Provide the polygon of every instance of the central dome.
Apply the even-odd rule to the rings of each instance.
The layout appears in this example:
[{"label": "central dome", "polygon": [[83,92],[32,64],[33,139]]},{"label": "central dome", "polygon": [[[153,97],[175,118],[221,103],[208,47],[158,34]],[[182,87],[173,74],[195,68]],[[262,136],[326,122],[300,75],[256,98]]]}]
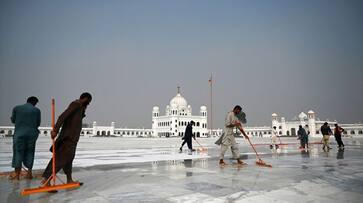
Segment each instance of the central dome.
[{"label": "central dome", "polygon": [[173,98],[170,101],[170,105],[171,107],[175,107],[179,109],[183,108],[187,108],[187,102],[183,96],[182,97],[180,93],[176,93],[178,94]]}]

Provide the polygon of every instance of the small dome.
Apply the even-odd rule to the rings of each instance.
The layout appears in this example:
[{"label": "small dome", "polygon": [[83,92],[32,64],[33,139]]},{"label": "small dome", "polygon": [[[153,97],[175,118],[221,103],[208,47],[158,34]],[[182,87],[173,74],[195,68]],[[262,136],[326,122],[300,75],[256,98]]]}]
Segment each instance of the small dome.
[{"label": "small dome", "polygon": [[200,107],[200,110],[203,111],[207,111],[207,107],[203,105],[203,106]]},{"label": "small dome", "polygon": [[275,112],[274,114],[273,112],[272,117],[277,117],[278,116]]},{"label": "small dome", "polygon": [[303,112],[301,112],[298,117],[300,118],[298,119],[306,119],[307,117],[307,115]]},{"label": "small dome", "polygon": [[153,111],[159,111],[159,107],[158,106],[154,106],[153,109]]},{"label": "small dome", "polygon": [[309,109],[308,114],[314,114],[315,112],[311,110],[310,111]]},{"label": "small dome", "polygon": [[183,96],[182,97],[180,93],[178,93],[175,97],[170,100],[170,105],[171,107],[175,107],[179,109],[184,108],[182,107],[187,108],[187,102]]}]

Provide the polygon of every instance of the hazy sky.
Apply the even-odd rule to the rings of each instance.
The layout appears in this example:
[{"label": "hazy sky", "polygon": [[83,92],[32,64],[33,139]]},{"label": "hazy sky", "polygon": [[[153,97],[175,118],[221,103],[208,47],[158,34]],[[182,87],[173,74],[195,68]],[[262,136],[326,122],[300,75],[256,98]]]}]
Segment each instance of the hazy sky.
[{"label": "hazy sky", "polygon": [[42,111],[42,126],[50,124],[50,99],[55,96],[58,114],[84,91],[92,92],[94,99],[87,111],[86,124],[96,120],[99,124],[109,125],[114,120],[117,127],[151,127],[152,106],[158,105],[163,116],[167,103],[176,95],[177,85],[181,85],[181,92],[193,109],[193,114],[199,114],[200,105],[207,105],[209,110],[209,88],[208,81],[210,74],[214,74],[214,126],[222,127],[225,113],[239,103],[247,114],[248,125],[270,125],[271,113],[275,112],[290,119],[302,111],[314,110],[320,119],[337,120],[344,123],[363,122],[363,1],[343,0],[236,1],[204,0],[156,1],[120,1],[64,0],[60,1],[36,0],[30,1],[0,0],[0,125],[9,125],[12,107],[24,103],[28,96],[35,95],[40,99],[38,106]]}]

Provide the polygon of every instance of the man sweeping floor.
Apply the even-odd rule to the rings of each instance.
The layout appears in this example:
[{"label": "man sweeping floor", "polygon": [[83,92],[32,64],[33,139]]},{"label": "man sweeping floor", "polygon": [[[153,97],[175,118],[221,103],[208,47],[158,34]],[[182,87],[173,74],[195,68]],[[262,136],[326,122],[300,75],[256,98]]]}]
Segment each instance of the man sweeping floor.
[{"label": "man sweeping floor", "polygon": [[[81,94],[80,98],[72,102],[64,112],[59,116],[51,135],[53,139],[57,137],[55,144],[56,159],[55,170],[56,174],[62,168],[67,177],[67,183],[71,183],[74,182],[72,178],[72,165],[75,155],[76,151],[76,147],[79,139],[82,126],[82,120],[85,116],[85,111],[87,107],[90,103],[92,99],[91,94],[86,92]],[[52,159],[51,159],[42,176],[43,177],[42,184],[46,182],[52,174]],[[61,127],[61,131],[58,136],[58,134]]]},{"label": "man sweeping floor", "polygon": [[248,138],[242,127],[241,123],[237,117],[235,115],[239,115],[242,110],[241,106],[238,105],[234,107],[233,111],[229,112],[226,117],[225,122],[225,133],[221,141],[221,149],[219,165],[223,166],[227,165],[226,164],[223,159],[224,159],[225,152],[230,148],[232,152],[233,158],[237,160],[237,164],[242,165],[246,164],[240,160],[238,146],[235,140],[234,133],[234,128],[238,127],[241,131],[242,134],[247,138]]}]

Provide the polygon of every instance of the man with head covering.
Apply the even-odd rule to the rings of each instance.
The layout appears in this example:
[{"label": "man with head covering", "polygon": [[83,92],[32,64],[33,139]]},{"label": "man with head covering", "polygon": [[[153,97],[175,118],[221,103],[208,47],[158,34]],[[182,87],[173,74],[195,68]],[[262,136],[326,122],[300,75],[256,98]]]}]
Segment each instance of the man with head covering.
[{"label": "man with head covering", "polygon": [[246,164],[240,160],[238,146],[235,140],[234,134],[234,128],[238,128],[245,137],[248,138],[247,134],[243,130],[241,122],[237,117],[241,112],[242,110],[241,106],[238,105],[234,107],[234,108],[230,113],[229,111],[225,119],[225,131],[223,137],[221,141],[221,151],[219,164],[222,166],[226,165],[226,164],[223,159],[224,159],[225,152],[230,148],[232,152],[233,158],[237,160],[237,164],[241,165]]},{"label": "man with head covering", "polygon": [[33,168],[36,141],[38,137],[39,133],[38,127],[40,126],[41,118],[41,113],[39,109],[35,106],[38,102],[38,98],[32,96],[27,99],[27,104],[19,105],[13,108],[12,113],[11,120],[15,125],[15,130],[13,138],[13,152],[12,165],[15,169],[15,175],[9,177],[13,179],[19,180],[22,166],[22,163],[26,167],[28,171],[25,178],[32,179],[32,166]]}]

